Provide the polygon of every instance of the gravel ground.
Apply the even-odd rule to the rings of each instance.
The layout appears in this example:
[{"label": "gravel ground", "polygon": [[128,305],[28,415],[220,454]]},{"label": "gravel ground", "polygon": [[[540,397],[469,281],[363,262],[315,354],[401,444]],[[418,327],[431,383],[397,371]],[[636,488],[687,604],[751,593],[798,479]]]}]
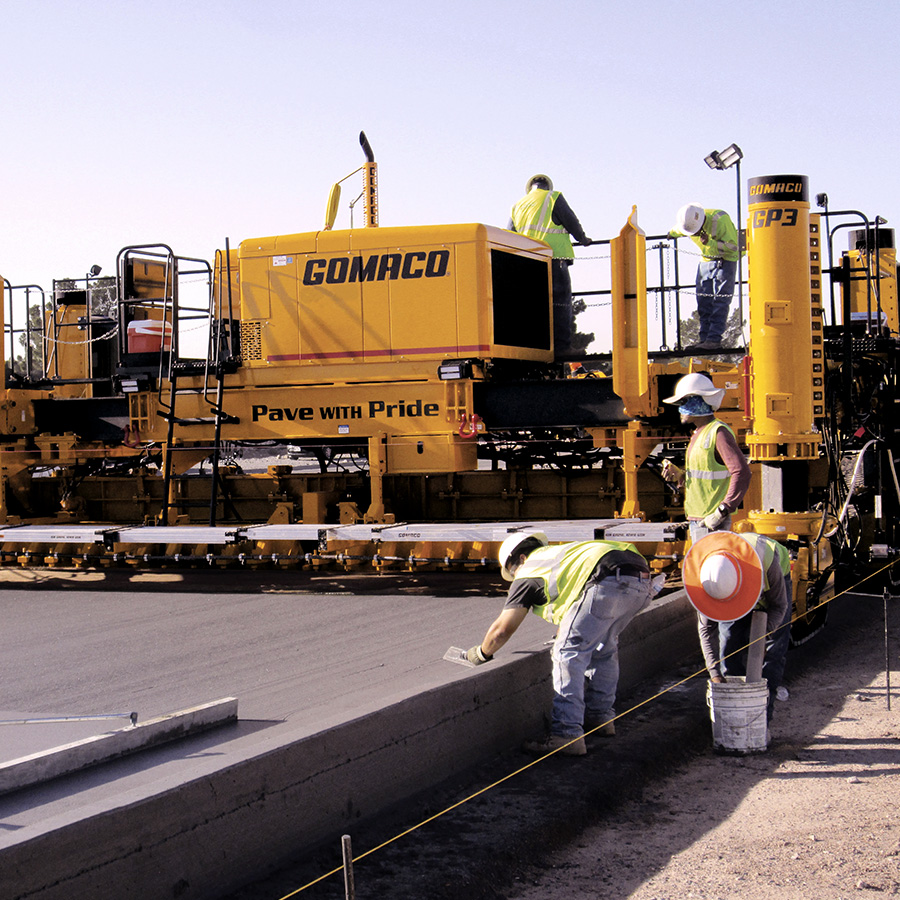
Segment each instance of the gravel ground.
[{"label": "gravel ground", "polygon": [[[661,683],[644,684],[618,704],[622,716],[615,739],[590,737],[588,757],[550,757],[527,768],[531,760],[517,749],[495,759],[456,783],[445,785],[352,835],[356,900],[586,900],[590,898],[648,900],[764,900],[830,900],[900,894],[900,692],[887,711],[883,606],[881,599],[845,597],[834,603],[828,626],[812,640],[789,653],[786,679],[790,699],[777,705],[767,753],[740,756],[715,754],[705,696],[705,679],[689,667]],[[290,896],[339,900],[347,895],[339,871],[307,888],[308,883],[341,865],[340,845],[334,844],[231,896],[233,900],[277,900]],[[896,668],[900,643],[900,633],[890,635],[889,658]],[[657,692],[686,677],[686,683],[657,697]],[[894,688],[900,687],[900,673],[894,672]],[[890,615],[899,619],[895,600]]]},{"label": "gravel ground", "polygon": [[[571,847],[540,867],[532,867],[519,875],[519,887],[506,895],[512,900],[598,897],[655,900],[739,898],[750,900],[825,899],[900,895],[900,691],[887,711],[883,637],[875,620],[873,627],[844,633],[845,641],[832,642],[832,654],[790,679],[790,699],[779,705],[767,754],[735,758],[703,752],[671,776],[648,787],[640,802],[624,804],[611,820],[585,831]],[[890,657],[896,666],[900,641],[893,638]]]}]

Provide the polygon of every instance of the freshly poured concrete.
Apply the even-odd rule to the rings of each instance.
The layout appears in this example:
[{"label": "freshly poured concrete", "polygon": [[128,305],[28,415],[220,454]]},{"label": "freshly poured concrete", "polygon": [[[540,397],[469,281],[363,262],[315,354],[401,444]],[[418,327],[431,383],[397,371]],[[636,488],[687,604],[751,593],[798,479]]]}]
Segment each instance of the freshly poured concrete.
[{"label": "freshly poured concrete", "polygon": [[[239,699],[241,720],[212,731],[0,797],[0,896],[7,898],[103,898],[141,884],[141,897],[216,897],[271,865],[540,730],[550,697],[548,647],[554,629],[532,615],[493,663],[472,670],[441,660],[447,646],[477,643],[502,604],[501,584],[485,579],[422,586],[392,593],[390,580],[340,581],[326,586],[345,593],[303,593],[323,584],[258,576],[255,584],[228,582],[238,593],[224,593],[181,582],[165,592],[106,582],[100,590],[77,590],[64,580],[34,591],[6,585],[0,600],[11,653],[0,660],[0,707],[52,715],[135,709],[143,719],[229,695]],[[693,615],[682,594],[643,613],[622,637],[622,688],[694,650]]]}]

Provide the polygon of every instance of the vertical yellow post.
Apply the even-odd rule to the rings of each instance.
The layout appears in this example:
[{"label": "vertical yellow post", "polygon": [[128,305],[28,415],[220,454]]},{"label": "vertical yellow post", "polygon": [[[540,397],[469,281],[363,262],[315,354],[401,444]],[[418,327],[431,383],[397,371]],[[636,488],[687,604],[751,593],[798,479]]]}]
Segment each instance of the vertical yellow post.
[{"label": "vertical yellow post", "polygon": [[371,523],[384,522],[385,515],[383,476],[388,472],[387,447],[387,433],[381,432],[370,437],[368,441],[368,452],[370,491],[370,503],[365,516],[365,521]]},{"label": "vertical yellow post", "polygon": [[635,205],[630,216],[618,237],[611,241],[612,311],[613,342],[612,347],[613,383],[617,394],[622,398],[627,415],[634,417],[651,415],[649,384],[646,287],[646,236],[637,223],[637,209]]},{"label": "vertical yellow post", "polygon": [[640,517],[640,508],[638,486],[638,471],[646,455],[642,450],[640,439],[640,427],[638,423],[630,422],[628,428],[621,432],[623,444],[624,499],[619,510],[616,515],[625,518]]},{"label": "vertical yellow post", "polygon": [[810,211],[807,177],[797,175],[781,175],[750,179],[748,247],[750,299],[750,342],[752,362],[751,413],[754,427],[746,439],[753,459],[766,461],[814,458],[818,453],[818,439],[813,426],[813,313],[810,252]]}]

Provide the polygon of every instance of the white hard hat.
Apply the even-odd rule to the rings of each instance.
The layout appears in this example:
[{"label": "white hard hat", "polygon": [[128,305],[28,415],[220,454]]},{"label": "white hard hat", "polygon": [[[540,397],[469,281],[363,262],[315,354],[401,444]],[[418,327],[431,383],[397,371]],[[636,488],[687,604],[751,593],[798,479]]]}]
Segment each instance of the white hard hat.
[{"label": "white hard hat", "polygon": [[675,230],[688,235],[693,235],[700,231],[703,225],[706,215],[705,210],[699,203],[689,203],[679,209],[676,215],[676,223]]},{"label": "white hard hat", "polygon": [[553,190],[553,184],[551,179],[546,174],[536,174],[530,178],[526,184],[526,193],[530,191],[535,181],[541,181],[546,182],[548,186],[548,190]]},{"label": "white hard hat", "polygon": [[726,553],[714,553],[706,556],[700,567],[700,585],[707,595],[716,600],[724,600],[732,596],[742,583],[742,573],[741,568],[734,558]]},{"label": "white hard hat", "polygon": [[507,566],[513,560],[519,547],[527,540],[534,539],[544,546],[549,544],[548,538],[544,532],[533,530],[524,530],[510,535],[502,543],[497,556],[501,566],[501,574],[505,581],[511,581],[515,578]]},{"label": "white hard hat", "polygon": [[687,396],[699,396],[703,399],[715,410],[719,408],[724,397],[725,389],[716,387],[709,377],[700,373],[691,373],[682,377],[676,384],[674,393],[670,398],[665,398],[663,402],[673,404],[680,404]]}]

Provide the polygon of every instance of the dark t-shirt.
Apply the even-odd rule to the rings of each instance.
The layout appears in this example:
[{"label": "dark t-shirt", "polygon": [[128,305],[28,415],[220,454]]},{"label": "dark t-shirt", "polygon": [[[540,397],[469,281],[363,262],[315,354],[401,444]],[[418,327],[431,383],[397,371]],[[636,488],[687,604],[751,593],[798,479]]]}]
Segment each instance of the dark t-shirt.
[{"label": "dark t-shirt", "polygon": [[[508,591],[504,609],[531,609],[536,606],[542,606],[548,601],[544,591],[544,581],[540,578],[523,577],[514,579]],[[595,583],[617,568],[623,566],[638,568],[642,571],[649,572],[649,567],[645,559],[639,554],[630,551],[610,550],[601,559],[591,575],[585,582],[585,586]]]}]

